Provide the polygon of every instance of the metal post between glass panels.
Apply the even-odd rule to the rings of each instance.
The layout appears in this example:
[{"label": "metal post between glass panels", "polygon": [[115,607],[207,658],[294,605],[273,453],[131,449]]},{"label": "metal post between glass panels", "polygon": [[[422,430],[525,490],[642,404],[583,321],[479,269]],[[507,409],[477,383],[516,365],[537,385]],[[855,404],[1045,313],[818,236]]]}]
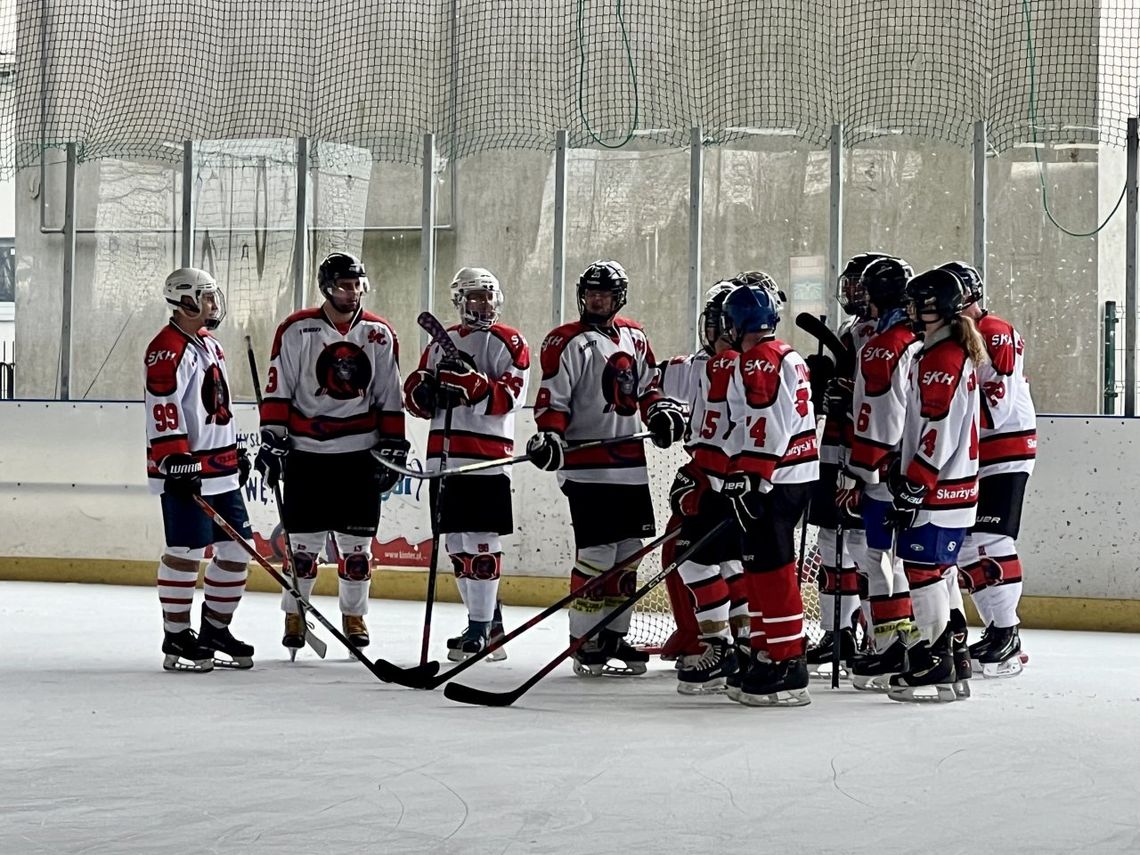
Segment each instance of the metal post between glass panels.
[{"label": "metal post between glass panels", "polygon": [[1137,262],[1138,242],[1137,238],[1138,172],[1138,158],[1140,154],[1140,137],[1137,118],[1129,118],[1127,126],[1126,244],[1125,283],[1126,321],[1125,328],[1125,367],[1124,414],[1127,418],[1135,416],[1136,392],[1136,361],[1138,293]]},{"label": "metal post between glass panels", "polygon": [[690,137],[689,230],[689,328],[693,337],[694,351],[700,347],[701,336],[697,330],[697,325],[701,310],[702,236],[703,195],[702,191],[703,163],[703,138],[701,126],[691,128]]},{"label": "metal post between glass panels", "polygon": [[64,244],[61,319],[61,334],[59,358],[59,400],[70,401],[70,384],[72,364],[71,355],[76,246],[76,205],[77,149],[75,142],[66,145],[66,178],[63,231]]},{"label": "metal post between glass panels", "polygon": [[296,197],[294,239],[293,298],[293,311],[299,311],[305,304],[307,270],[308,228],[308,199],[309,139],[302,137],[296,140]]},{"label": "metal post between glass panels", "polygon": [[193,207],[194,193],[194,149],[193,142],[188,140],[183,142],[182,181],[181,218],[181,267],[193,267],[194,231]]},{"label": "metal post between glass panels", "polygon": [[[428,133],[423,135],[422,168],[421,247],[421,311],[434,312],[435,247],[434,230],[436,203],[436,193],[434,177],[435,145],[434,134]],[[421,329],[420,334],[421,346],[426,347],[428,340],[427,333]]]},{"label": "metal post between glass panels", "polygon": [[987,190],[988,178],[986,154],[987,141],[985,120],[980,120],[974,123],[973,150],[973,263],[984,281],[986,269],[987,243]]},{"label": "metal post between glass panels", "polygon": [[841,311],[835,298],[834,285],[837,281],[843,265],[843,242],[842,238],[843,218],[843,125],[834,123],[831,128],[830,153],[830,191],[828,281],[824,286],[832,289],[832,300],[824,303],[830,307],[830,312],[833,318],[837,319],[841,317]]},{"label": "metal post between glass panels", "polygon": [[564,129],[556,131],[555,144],[554,226],[553,231],[552,288],[552,323],[555,328],[564,324],[565,256],[566,232],[566,193],[568,142],[568,133]]}]

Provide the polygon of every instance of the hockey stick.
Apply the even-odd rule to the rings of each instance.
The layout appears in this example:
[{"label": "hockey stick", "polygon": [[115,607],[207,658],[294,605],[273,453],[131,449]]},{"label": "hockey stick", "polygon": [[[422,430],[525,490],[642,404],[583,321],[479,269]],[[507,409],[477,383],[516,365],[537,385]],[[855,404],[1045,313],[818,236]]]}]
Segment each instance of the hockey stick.
[{"label": "hockey stick", "polygon": [[[809,493],[808,502],[803,515],[803,524],[801,530],[800,542],[796,572],[797,589],[802,591],[802,576],[806,558],[806,543],[808,520],[811,513],[811,497]],[[818,340],[817,351],[817,355],[822,355],[824,344],[823,340]],[[821,316],[820,320],[825,324],[826,316]]]},{"label": "hockey stick", "polygon": [[672,572],[728,526],[734,524],[733,520],[726,518],[695,542],[669,565],[656,573],[630,597],[612,612],[601,619],[582,636],[573,640],[568,647],[517,688],[506,692],[492,692],[457,683],[448,683],[444,690],[445,698],[462,703],[490,706],[508,706],[517,700],[561,663],[575,653],[590,639],[610,624],[618,617],[629,610]]},{"label": "hockey stick", "polygon": [[[465,474],[492,468],[511,466],[529,459],[525,453],[515,456],[476,462],[445,471],[426,471],[414,470],[399,466],[385,459],[377,457],[381,464],[403,476],[419,480],[434,480],[450,476]],[[567,454],[580,450],[609,447],[632,441],[641,441],[651,437],[651,431],[643,431],[631,435],[590,441],[575,445],[567,445],[566,450]]]},{"label": "hockey stick", "polygon": [[[445,482],[441,478],[436,493],[432,524],[432,539],[425,599],[425,614],[422,635],[420,662],[421,668],[427,664],[431,629],[431,625],[438,571],[443,490]],[[419,324],[448,357],[458,358],[458,349],[439,320],[429,312],[420,313],[417,320]],[[454,407],[448,406],[445,410],[440,457],[438,469],[441,473],[447,469]]]},{"label": "hockey stick", "polygon": [[827,348],[835,358],[836,366],[836,376],[850,377],[854,371],[854,362],[855,356],[843,343],[836,333],[829,328],[824,320],[808,312],[801,312],[796,318],[796,325],[810,335],[817,339],[821,345]]},{"label": "hockey stick", "polygon": [[[296,573],[295,562],[288,532],[284,525],[283,504],[279,481],[273,484],[273,494],[284,541],[285,554],[294,590],[300,590]],[[246,336],[247,358],[252,377],[256,401],[260,410],[263,398],[260,382],[260,377],[250,335]],[[305,625],[304,640],[321,659],[325,658],[328,646],[310,630],[307,621],[303,621]],[[290,661],[295,661],[297,648],[289,648]],[[298,612],[303,616],[303,611],[298,604]]]},{"label": "hockey stick", "polygon": [[839,689],[839,680],[841,653],[841,623],[840,618],[842,598],[843,557],[844,541],[844,528],[842,518],[837,514],[836,528],[835,585],[833,594],[832,659],[831,688]]},{"label": "hockey stick", "polygon": [[654,550],[680,534],[680,528],[678,525],[644,546],[632,555],[608,570],[588,580],[580,587],[572,591],[510,632],[490,643],[481,651],[444,672],[433,675],[424,680],[420,688],[433,689],[474,665],[523,633],[568,606],[574,599],[588,595],[628,568],[638,563]]},{"label": "hockey stick", "polygon": [[427,676],[434,675],[440,666],[436,663],[405,669],[381,659],[372,661],[321,613],[300,595],[299,591],[283,576],[216,511],[198,494],[192,498],[203,512],[236,543],[284,589],[295,596],[299,606],[311,615],[348,649],[349,653],[366,666],[372,674],[382,681],[413,688],[419,685]]}]

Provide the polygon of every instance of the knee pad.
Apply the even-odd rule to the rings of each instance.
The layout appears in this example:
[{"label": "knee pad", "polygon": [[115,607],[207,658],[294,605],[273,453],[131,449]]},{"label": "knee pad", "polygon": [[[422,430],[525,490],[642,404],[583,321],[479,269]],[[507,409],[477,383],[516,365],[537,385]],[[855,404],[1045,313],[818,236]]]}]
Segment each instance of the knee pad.
[{"label": "knee pad", "polygon": [[299,579],[315,579],[318,574],[318,556],[310,552],[300,551],[302,552],[293,552],[294,567],[296,574]]},{"label": "knee pad", "polygon": [[247,565],[250,561],[248,554],[242,547],[232,540],[226,540],[213,545],[213,550],[214,560],[220,562],[227,562],[236,564]]},{"label": "knee pad", "polygon": [[454,553],[449,556],[451,560],[454,576],[457,578],[466,578],[470,576],[470,560],[471,556],[463,553]]},{"label": "knee pad", "polygon": [[501,553],[482,553],[471,556],[470,566],[471,570],[470,577],[477,580],[492,580],[500,578],[501,568]]},{"label": "knee pad", "polygon": [[343,556],[338,563],[338,574],[341,578],[351,581],[368,581],[371,577],[371,555],[360,552],[354,552]]},{"label": "knee pad", "polygon": [[205,548],[192,548],[172,546],[167,546],[164,550],[164,554],[173,558],[188,561],[193,561],[197,562],[203,560],[206,552]]}]

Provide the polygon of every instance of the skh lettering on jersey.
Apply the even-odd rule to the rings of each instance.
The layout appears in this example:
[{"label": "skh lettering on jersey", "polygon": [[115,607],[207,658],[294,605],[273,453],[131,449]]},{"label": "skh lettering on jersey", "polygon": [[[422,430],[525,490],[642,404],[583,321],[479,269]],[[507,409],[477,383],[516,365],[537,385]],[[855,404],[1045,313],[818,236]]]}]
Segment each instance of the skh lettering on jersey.
[{"label": "skh lettering on jersey", "polygon": [[937,370],[923,372],[921,380],[922,385],[926,386],[938,384],[949,386],[954,386],[958,379],[956,375],[945,371]]},{"label": "skh lettering on jersey", "polygon": [[776,373],[777,369],[771,362],[765,359],[749,359],[744,361],[744,371],[748,373],[757,372],[772,374]]},{"label": "skh lettering on jersey", "polygon": [[162,360],[176,360],[178,356],[176,352],[166,349],[153,350],[147,354],[145,362],[148,367],[152,367]]}]

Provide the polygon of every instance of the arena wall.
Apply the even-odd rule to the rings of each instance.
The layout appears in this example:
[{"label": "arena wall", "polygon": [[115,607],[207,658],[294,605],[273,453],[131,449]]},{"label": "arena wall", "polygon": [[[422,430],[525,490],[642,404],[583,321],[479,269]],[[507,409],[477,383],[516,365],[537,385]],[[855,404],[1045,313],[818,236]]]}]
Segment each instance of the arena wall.
[{"label": "arena wall", "polygon": [[[144,465],[144,414],[141,402],[13,402],[0,402],[0,578],[153,585],[154,565],[164,543],[157,499],[148,493]],[[1040,419],[1040,456],[1027,499],[1021,542],[1026,577],[1023,615],[1026,625],[1140,631],[1140,530],[1136,523],[1133,492],[1140,473],[1140,422],[1112,418],[1052,417]],[[523,465],[514,468],[516,535],[506,540],[503,594],[507,603],[545,605],[564,593],[572,549],[568,515],[554,475]],[[408,478],[387,498],[374,552],[378,568],[373,582],[373,596],[422,599],[430,542],[426,485]],[[245,490],[251,519],[263,550],[273,549],[276,520],[272,499],[255,474]],[[667,519],[666,493],[681,452],[648,449],[659,527]],[[257,425],[253,405],[236,406],[239,434],[251,440]],[[427,425],[417,420],[408,420],[414,458],[425,445]],[[441,598],[452,599],[455,595],[447,565],[441,566]],[[253,571],[250,587],[271,591],[275,584],[263,573]],[[529,410],[519,416],[518,437],[528,437],[534,428]],[[333,593],[336,575],[324,573],[317,592]],[[336,502],[336,484],[328,484],[328,501]]]}]

